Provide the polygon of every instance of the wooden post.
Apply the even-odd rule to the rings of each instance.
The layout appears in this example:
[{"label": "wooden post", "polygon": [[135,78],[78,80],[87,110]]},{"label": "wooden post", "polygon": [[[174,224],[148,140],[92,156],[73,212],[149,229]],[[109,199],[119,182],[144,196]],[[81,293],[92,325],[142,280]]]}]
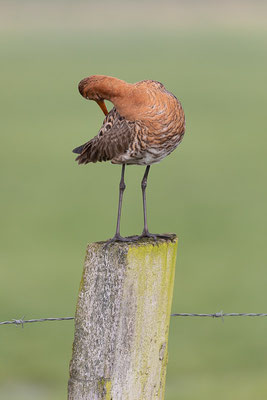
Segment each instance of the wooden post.
[{"label": "wooden post", "polygon": [[168,334],[173,290],[177,244],[177,238],[174,234],[171,240],[160,239],[156,242],[152,239],[143,239],[136,242],[125,243],[119,242],[110,244],[105,247],[105,242],[92,243],[88,245],[77,305],[75,323],[75,334],[72,359],[70,365],[70,376],[68,388],[68,400],[164,400],[166,374]]}]

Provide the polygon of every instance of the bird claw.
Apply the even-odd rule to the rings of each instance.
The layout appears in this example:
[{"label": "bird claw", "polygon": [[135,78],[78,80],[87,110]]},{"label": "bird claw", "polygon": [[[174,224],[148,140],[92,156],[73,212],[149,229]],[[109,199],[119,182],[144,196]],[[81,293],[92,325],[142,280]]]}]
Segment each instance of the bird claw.
[{"label": "bird claw", "polygon": [[175,238],[175,235],[173,234],[153,234],[149,232],[144,231],[139,237],[140,238],[151,238],[155,240],[156,242],[159,239],[169,239],[171,240]]},{"label": "bird claw", "polygon": [[106,243],[105,242],[104,249],[110,244],[116,242],[131,242],[137,240],[138,240],[138,236],[135,236],[123,237],[119,235],[115,234],[113,238],[109,239]]}]

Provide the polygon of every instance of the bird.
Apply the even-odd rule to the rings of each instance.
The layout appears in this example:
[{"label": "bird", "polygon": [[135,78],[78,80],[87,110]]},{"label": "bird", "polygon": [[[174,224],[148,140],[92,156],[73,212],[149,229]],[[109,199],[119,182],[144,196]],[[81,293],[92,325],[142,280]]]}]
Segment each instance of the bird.
[{"label": "bird", "polygon": [[[82,145],[75,148],[73,152],[78,154],[76,161],[80,164],[85,164],[105,161],[109,161],[113,164],[118,164],[122,165],[119,189],[119,200],[116,229],[115,234],[108,242],[120,241],[125,242],[146,237],[159,238],[170,238],[170,235],[153,234],[148,231],[146,195],[147,180],[151,165],[159,162],[173,151],[182,141],[185,131],[185,115],[181,104],[174,94],[167,90],[163,84],[154,80],[144,80],[133,84],[114,77],[103,75],[92,75],[83,79],[79,82],[78,89],[81,95],[86,99],[95,101],[101,109],[105,115],[103,123],[97,135]],[[125,190],[125,167],[129,165],[138,165],[145,166],[145,172],[141,183],[143,207],[144,227],[141,235],[124,237],[120,233],[120,226],[123,194]],[[114,106],[109,112],[106,107],[105,100],[110,101]]]}]

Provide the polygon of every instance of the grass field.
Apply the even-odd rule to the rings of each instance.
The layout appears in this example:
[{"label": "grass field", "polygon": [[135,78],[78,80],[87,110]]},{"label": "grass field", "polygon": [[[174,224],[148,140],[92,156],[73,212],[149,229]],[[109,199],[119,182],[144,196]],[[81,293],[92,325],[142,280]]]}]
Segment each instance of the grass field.
[{"label": "grass field", "polygon": [[[144,79],[158,79],[181,100],[186,113],[187,127],[185,138],[179,149],[161,163],[152,167],[148,188],[149,225],[152,232],[176,232],[179,237],[179,246],[173,312],[267,312],[266,281],[267,200],[266,121],[267,97],[267,31],[261,27],[252,29],[207,25],[200,28],[176,25],[167,30],[141,26],[121,33],[118,26],[107,33],[99,27],[78,29],[35,28],[1,29],[1,145],[0,149],[1,203],[1,240],[0,321],[23,317],[32,318],[74,315],[77,292],[87,243],[111,237],[114,233],[120,168],[108,163],[78,167],[71,150],[97,133],[103,118],[97,106],[84,100],[77,91],[77,81],[91,74],[107,74],[133,82]],[[166,400],[237,400],[264,399],[267,395],[267,319],[226,319],[223,324],[220,320],[173,318],[171,322]],[[73,333],[73,322],[55,322],[27,325],[22,329],[7,325],[0,327],[0,398],[6,400],[65,400]],[[140,232],[142,228],[140,181],[143,173],[143,167],[128,167],[126,171],[126,189],[121,232],[126,235]]]}]

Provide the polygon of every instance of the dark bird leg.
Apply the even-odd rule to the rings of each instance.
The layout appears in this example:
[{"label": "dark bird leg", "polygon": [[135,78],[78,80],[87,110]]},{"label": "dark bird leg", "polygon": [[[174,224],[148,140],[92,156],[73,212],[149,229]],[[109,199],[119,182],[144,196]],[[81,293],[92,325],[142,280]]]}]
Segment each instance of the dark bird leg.
[{"label": "dark bird leg", "polygon": [[123,164],[122,167],[121,178],[119,186],[119,199],[118,212],[117,219],[116,232],[114,238],[119,239],[121,238],[120,233],[120,227],[121,213],[123,194],[124,192],[126,187],[124,179],[125,169],[125,164]]},{"label": "dark bird leg", "polygon": [[144,228],[142,233],[140,236],[140,238],[145,237],[151,237],[156,240],[158,238],[165,238],[169,239],[173,238],[174,235],[162,234],[151,234],[148,230],[147,217],[147,213],[146,194],[147,180],[150,168],[150,166],[149,164],[146,168],[141,184],[142,192],[143,203],[144,223]]},{"label": "dark bird leg", "polygon": [[146,168],[141,184],[142,191],[143,205],[144,223],[144,228],[141,236],[150,236],[148,229],[147,220],[147,213],[146,198],[146,194],[147,180],[150,168],[150,166],[149,164]]},{"label": "dark bird leg", "polygon": [[133,239],[133,237],[122,237],[120,234],[120,230],[121,212],[122,206],[123,194],[125,190],[126,187],[124,179],[125,169],[125,164],[122,164],[121,181],[120,179],[119,190],[119,200],[118,211],[117,220],[116,231],[114,237],[108,240],[106,244],[117,241],[121,241],[125,242],[132,241]]}]

